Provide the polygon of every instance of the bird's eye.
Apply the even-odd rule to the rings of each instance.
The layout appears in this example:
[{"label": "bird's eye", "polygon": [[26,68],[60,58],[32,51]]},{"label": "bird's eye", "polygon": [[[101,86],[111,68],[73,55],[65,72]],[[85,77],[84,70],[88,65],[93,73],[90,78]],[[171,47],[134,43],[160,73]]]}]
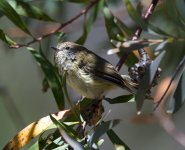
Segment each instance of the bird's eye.
[{"label": "bird's eye", "polygon": [[70,48],[71,47],[66,47],[66,50],[69,50]]}]

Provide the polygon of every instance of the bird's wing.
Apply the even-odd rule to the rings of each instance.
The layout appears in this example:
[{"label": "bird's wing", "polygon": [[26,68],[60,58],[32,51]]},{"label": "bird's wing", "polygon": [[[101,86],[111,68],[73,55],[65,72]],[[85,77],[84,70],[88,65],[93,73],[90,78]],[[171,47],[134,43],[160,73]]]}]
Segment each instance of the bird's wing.
[{"label": "bird's wing", "polygon": [[85,64],[83,68],[84,68],[84,72],[85,71],[88,73],[95,74],[92,76],[96,79],[98,79],[106,81],[122,88],[126,89],[132,93],[133,93],[133,92],[130,87],[129,88],[127,83],[124,82],[126,82],[117,71],[114,66],[107,61],[102,58],[100,58],[99,57],[98,62],[94,63],[96,62],[89,62]]}]

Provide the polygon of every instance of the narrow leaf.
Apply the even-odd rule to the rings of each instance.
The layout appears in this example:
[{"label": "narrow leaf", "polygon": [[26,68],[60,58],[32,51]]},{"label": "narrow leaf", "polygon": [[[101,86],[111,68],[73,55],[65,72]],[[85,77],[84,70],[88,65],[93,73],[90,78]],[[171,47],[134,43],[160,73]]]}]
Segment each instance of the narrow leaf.
[{"label": "narrow leaf", "polygon": [[30,35],[31,35],[31,34],[28,29],[26,25],[22,20],[15,10],[14,10],[10,4],[5,0],[0,0],[0,11],[5,15],[18,27],[22,30]]},{"label": "narrow leaf", "polygon": [[126,7],[128,12],[130,16],[133,20],[133,22],[134,20],[136,24],[140,27],[145,30],[147,29],[147,24],[136,10],[133,6],[131,2],[129,1],[131,0],[124,0],[125,2]]},{"label": "narrow leaf", "polygon": [[177,88],[174,94],[175,103],[174,106],[175,104],[174,108],[173,113],[175,113],[180,109],[183,104],[185,100],[185,95],[184,91],[185,87],[184,88],[185,84],[185,73],[182,74],[184,75],[182,75],[177,87]]},{"label": "narrow leaf", "polygon": [[120,123],[120,120],[116,119],[118,120],[114,119],[116,120],[112,120],[104,122],[98,126],[94,132],[91,136],[88,144],[89,149],[92,149],[92,147],[94,143],[96,144],[100,137],[104,134],[109,130],[111,129]]},{"label": "narrow leaf", "polygon": [[108,131],[107,134],[109,138],[113,144],[115,148],[115,150],[132,150],[126,145],[128,144],[126,144],[119,138],[115,132],[111,129],[111,130]]},{"label": "narrow leaf", "polygon": [[128,102],[129,101],[133,98],[133,95],[121,95],[123,96],[119,96],[115,98],[105,98],[105,100],[109,102],[111,104],[124,103]]},{"label": "narrow leaf", "polygon": [[[123,33],[121,28],[120,30],[120,24],[118,25],[115,23],[119,22],[119,23],[121,22],[117,20],[120,20],[114,16],[113,15],[112,13],[107,6],[106,2],[103,10],[105,22],[106,27],[109,38],[110,40],[114,39],[112,40],[118,40],[119,42],[120,38],[119,40],[118,36],[121,37],[122,37],[122,42],[124,38],[124,33]],[[126,28],[126,25],[123,26]]]},{"label": "narrow leaf", "polygon": [[146,67],[146,70],[145,74],[142,79],[140,83],[139,88],[137,92],[135,97],[136,105],[138,112],[140,111],[143,105],[144,100],[146,96],[146,93],[153,80],[157,70],[162,59],[165,53],[165,51],[163,51],[150,65],[147,69]]},{"label": "narrow leaf", "polygon": [[104,1],[102,0],[100,0],[93,9],[89,16],[87,16],[89,17],[85,16],[83,28],[83,33],[80,38],[75,42],[82,45],[85,43],[85,42],[89,32],[90,32],[90,31],[92,27],[92,26],[96,20],[97,17],[100,10],[102,9]]},{"label": "narrow leaf", "polygon": [[73,138],[68,134],[73,134],[71,131],[73,130],[69,129],[69,126],[67,126],[62,123],[58,121],[51,115],[50,116],[50,117],[53,122],[58,128],[62,136],[65,140],[73,149],[80,150],[84,150],[83,146]]},{"label": "narrow leaf", "polygon": [[0,29],[0,39],[4,42],[8,44],[9,46],[14,45],[16,45],[16,42],[15,42],[6,35],[3,31],[3,30]]},{"label": "narrow leaf", "polygon": [[184,10],[185,6],[185,1],[181,0],[176,0],[175,3],[176,1],[176,6],[178,10],[178,12],[180,16],[178,17],[182,17],[181,18],[185,24],[185,8]]},{"label": "narrow leaf", "polygon": [[46,14],[39,8],[35,6],[30,4],[23,1],[15,1],[17,2],[16,5],[12,5],[18,14],[23,16],[39,20],[46,21],[55,21],[51,18]]},{"label": "narrow leaf", "polygon": [[64,107],[65,102],[64,101],[64,95],[62,91],[62,86],[60,78],[58,74],[56,73],[55,68],[44,56],[41,51],[40,49],[41,54],[34,49],[30,47],[27,47],[27,48],[31,53],[34,57],[39,65],[43,71],[46,77],[48,83],[52,91],[54,96],[59,109],[62,110]]}]

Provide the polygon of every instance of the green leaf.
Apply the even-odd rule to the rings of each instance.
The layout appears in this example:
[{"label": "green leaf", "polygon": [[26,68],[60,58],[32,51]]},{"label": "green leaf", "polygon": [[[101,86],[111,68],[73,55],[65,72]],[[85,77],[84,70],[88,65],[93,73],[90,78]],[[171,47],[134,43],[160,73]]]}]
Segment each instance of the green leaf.
[{"label": "green leaf", "polygon": [[39,148],[38,142],[36,142],[28,149],[31,150],[38,150]]},{"label": "green leaf", "polygon": [[160,35],[167,36],[174,36],[167,33],[158,27],[157,27],[154,25],[150,23],[148,24],[148,28],[152,30],[154,32]]},{"label": "green leaf", "polygon": [[115,132],[111,129],[111,130],[108,131],[107,134],[109,138],[113,144],[115,148],[115,150],[132,150],[126,145],[128,144],[126,144],[117,136]]},{"label": "green leaf", "polygon": [[22,20],[15,10],[14,10],[10,4],[5,0],[0,0],[0,11],[5,15],[18,27],[22,30],[30,35],[31,35],[31,34],[26,25]]},{"label": "green leaf", "polygon": [[4,42],[8,44],[9,46],[14,45],[16,45],[16,42],[15,42],[6,35],[3,31],[3,30],[0,29],[0,39]]},{"label": "green leaf", "polygon": [[[123,24],[125,23],[121,23],[121,21],[117,18],[114,16],[113,15],[107,6],[107,4],[105,3],[103,11],[104,14],[105,24],[109,38],[110,40],[114,39],[112,40],[120,41],[120,37],[122,38],[122,42],[124,40],[125,36],[123,31],[125,31],[126,33],[130,32],[130,31],[126,25]],[[121,24],[123,27],[125,28],[121,28]],[[128,32],[126,32],[127,30]]]},{"label": "green leaf", "polygon": [[85,16],[83,28],[83,33],[80,38],[75,42],[82,45],[85,43],[85,42],[89,32],[90,32],[90,31],[92,27],[92,26],[96,20],[97,17],[100,10],[102,9],[104,1],[102,0],[100,0],[93,9],[91,13],[88,17],[86,16]]},{"label": "green leaf", "polygon": [[105,100],[109,102],[111,104],[124,103],[128,102],[129,101],[133,98],[133,95],[121,95],[123,96],[119,96],[115,98],[105,98]]},{"label": "green leaf", "polygon": [[[122,22],[112,14],[112,13],[107,6],[107,4],[105,3],[103,11],[104,14],[105,24],[108,36],[110,41],[114,40],[116,41],[120,41],[122,42],[126,40],[126,38],[129,38],[132,34],[133,33],[131,29],[130,29]],[[127,64],[125,65],[131,66],[135,63],[136,63],[138,59],[137,59],[135,55],[131,53],[128,57],[125,63]],[[122,57],[123,55],[127,55],[124,49],[125,48],[119,48],[120,52],[118,53],[117,53],[119,57]]]},{"label": "green leaf", "polygon": [[180,109],[183,104],[185,100],[185,95],[184,90],[185,86],[184,88],[185,84],[185,73],[182,74],[184,75],[182,75],[177,87],[177,88],[174,94],[174,101],[175,99],[174,103],[175,102],[174,106],[175,104],[174,108],[173,113],[175,113]]},{"label": "green leaf", "polygon": [[64,95],[62,91],[62,86],[61,82],[62,83],[60,79],[60,76],[56,73],[55,68],[47,59],[43,54],[41,50],[41,47],[40,49],[40,53],[38,52],[34,49],[30,47],[27,47],[27,48],[31,53],[34,57],[44,73],[44,74],[46,77],[48,83],[52,91],[54,96],[59,109],[62,110],[64,107],[65,102],[64,99]]},{"label": "green leaf", "polygon": [[185,1],[181,0],[176,0],[175,3],[176,1],[176,5],[179,15],[180,15],[179,18],[181,18],[185,24],[185,8],[184,10],[185,6]]},{"label": "green leaf", "polygon": [[88,147],[90,150],[93,149],[93,144],[96,144],[101,136],[106,133],[106,132],[114,127],[120,123],[120,120],[118,119],[114,119],[116,120],[112,120],[104,122],[103,122],[98,126],[97,126],[95,131],[94,132],[91,136],[88,144]]},{"label": "green leaf", "polygon": [[37,7],[32,5],[32,4],[27,3],[23,1],[16,1],[16,5],[12,5],[13,8],[14,6],[15,11],[20,15],[31,18],[44,21],[55,21],[51,18],[41,10],[39,10],[41,9]]},{"label": "green leaf", "polygon": [[[176,1],[174,0],[165,0],[166,12],[167,12],[169,17],[173,20],[173,24],[174,23],[180,28],[181,28],[184,33],[185,30],[185,25],[182,21],[180,15],[179,16],[178,11],[176,5]],[[177,1],[181,1],[183,0],[179,0]],[[184,9],[183,7],[182,9]],[[174,15],[171,15],[172,14]]]},{"label": "green leaf", "polygon": [[129,1],[131,0],[124,0],[125,2],[126,7],[128,12],[130,16],[136,24],[140,27],[145,30],[147,30],[147,24],[144,20],[136,10],[133,6],[131,2]]},{"label": "green leaf", "polygon": [[139,88],[136,94],[135,98],[137,110],[140,111],[143,105],[144,100],[146,96],[146,95],[149,85],[151,85],[151,84],[153,80],[157,70],[162,59],[165,53],[165,51],[163,51],[150,65],[148,68],[146,68],[145,74],[142,79],[140,83]]},{"label": "green leaf", "polygon": [[77,138],[78,135],[77,134],[73,129],[66,125],[61,122],[57,121],[51,114],[50,117],[53,122],[58,128],[61,134],[64,139],[73,149],[80,150],[84,150],[83,146],[77,141],[73,138]]}]

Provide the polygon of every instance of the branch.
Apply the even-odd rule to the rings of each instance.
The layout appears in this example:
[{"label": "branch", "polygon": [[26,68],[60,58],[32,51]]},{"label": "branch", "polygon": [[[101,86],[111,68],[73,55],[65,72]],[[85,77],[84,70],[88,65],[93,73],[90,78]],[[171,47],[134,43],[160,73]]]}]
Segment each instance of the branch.
[{"label": "branch", "polygon": [[[143,18],[146,22],[148,21],[154,10],[156,6],[159,1],[160,0],[152,0],[152,1],[147,10],[145,14],[144,12]],[[116,66],[117,70],[119,71],[126,60],[128,55],[131,53],[129,52],[125,52],[127,53],[124,53],[122,57],[120,59]],[[142,30],[142,28],[140,27],[138,27],[135,32],[132,38],[132,40],[135,40],[139,38],[141,34]],[[147,53],[143,50],[145,49],[140,49],[138,50],[141,56],[144,56],[142,55]]]},{"label": "branch", "polygon": [[[176,79],[177,80],[176,78],[178,77],[179,79],[181,78],[177,76],[179,76],[183,75],[178,72],[182,72],[180,71],[184,70],[185,66],[185,55],[182,59],[174,72],[174,74],[173,74],[171,79],[168,85],[163,93],[163,94],[159,100],[158,100],[156,105],[153,110],[154,111],[158,108],[162,101],[165,100],[165,96],[172,91],[170,88],[172,88],[173,90],[174,92],[175,89],[173,89],[173,85]],[[178,83],[176,80],[177,83],[176,84]]]},{"label": "branch", "polygon": [[79,13],[75,16],[66,22],[61,24],[59,27],[54,30],[52,30],[52,31],[37,38],[36,38],[29,42],[25,44],[18,44],[18,43],[14,45],[11,45],[10,48],[14,48],[17,49],[19,48],[28,46],[34,43],[39,42],[51,35],[56,33],[58,32],[68,25],[72,23],[79,18],[84,15],[87,14],[88,11],[95,5],[99,2],[99,0],[95,0],[91,2],[87,7],[80,11],[80,13]]}]

